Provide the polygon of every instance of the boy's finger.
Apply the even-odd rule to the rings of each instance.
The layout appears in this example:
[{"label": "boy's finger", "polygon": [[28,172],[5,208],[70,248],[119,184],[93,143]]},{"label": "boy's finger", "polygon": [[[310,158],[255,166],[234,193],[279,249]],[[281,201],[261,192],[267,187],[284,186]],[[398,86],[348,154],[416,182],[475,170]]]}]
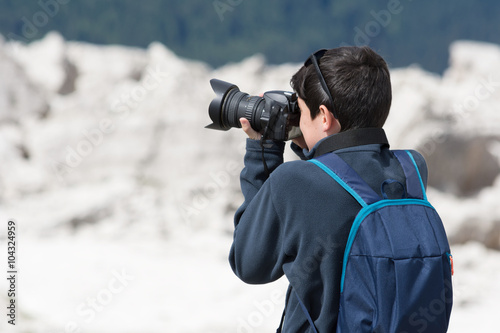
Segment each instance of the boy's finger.
[{"label": "boy's finger", "polygon": [[250,138],[255,140],[259,140],[260,138],[260,134],[254,130],[251,126],[249,121],[245,118],[241,118],[239,119],[243,130],[248,136]]}]

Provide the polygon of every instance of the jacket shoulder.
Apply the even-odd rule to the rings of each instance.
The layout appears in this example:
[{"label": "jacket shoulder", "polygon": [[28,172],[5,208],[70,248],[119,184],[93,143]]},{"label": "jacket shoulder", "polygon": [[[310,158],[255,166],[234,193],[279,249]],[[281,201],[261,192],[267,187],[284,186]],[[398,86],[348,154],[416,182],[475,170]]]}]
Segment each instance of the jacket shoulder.
[{"label": "jacket shoulder", "polygon": [[408,149],[409,153],[410,152],[413,157],[418,168],[423,181],[425,185],[427,185],[428,175],[428,170],[426,161],[422,154],[415,150]]},{"label": "jacket shoulder", "polygon": [[286,191],[290,191],[294,192],[299,191],[305,187],[309,187],[313,185],[318,176],[318,172],[320,169],[312,163],[304,160],[294,160],[282,164],[275,170],[272,173],[269,180],[273,189],[279,192]]},{"label": "jacket shoulder", "polygon": [[290,179],[290,177],[296,178],[300,178],[315,168],[314,164],[305,160],[295,160],[293,161],[286,162],[282,164],[270,175],[273,180],[279,180]]}]

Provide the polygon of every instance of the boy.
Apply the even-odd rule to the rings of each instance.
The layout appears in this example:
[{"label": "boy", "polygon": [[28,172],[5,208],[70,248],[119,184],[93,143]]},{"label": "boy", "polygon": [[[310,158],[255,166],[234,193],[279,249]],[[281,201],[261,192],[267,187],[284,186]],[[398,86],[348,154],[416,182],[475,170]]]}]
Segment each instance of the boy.
[{"label": "boy", "polygon": [[[271,147],[265,149],[265,159],[271,173],[269,177],[264,171],[259,140],[261,135],[251,128],[247,119],[241,118],[241,126],[248,136],[244,168],[241,173],[241,186],[245,201],[236,212],[234,238],[229,258],[232,269],[239,278],[248,283],[255,284],[269,283],[285,275],[291,284],[287,294],[283,329],[287,332],[309,332],[310,325],[300,303],[305,306],[318,332],[334,332],[337,324],[343,255],[351,226],[361,206],[350,194],[315,165],[304,161],[283,162],[284,142],[273,142]],[[345,47],[319,51],[312,55],[291,79],[291,85],[297,94],[300,111],[300,128],[303,136],[293,140],[292,148],[303,161],[334,152],[354,169],[373,190],[382,196],[380,187],[384,180],[392,179],[406,185],[405,175],[397,159],[391,152],[382,127],[388,115],[392,97],[389,71],[386,62],[370,48],[366,47]],[[396,184],[384,188],[389,199],[403,197],[405,189]],[[412,151],[425,185],[427,180],[427,167],[421,155]]]}]

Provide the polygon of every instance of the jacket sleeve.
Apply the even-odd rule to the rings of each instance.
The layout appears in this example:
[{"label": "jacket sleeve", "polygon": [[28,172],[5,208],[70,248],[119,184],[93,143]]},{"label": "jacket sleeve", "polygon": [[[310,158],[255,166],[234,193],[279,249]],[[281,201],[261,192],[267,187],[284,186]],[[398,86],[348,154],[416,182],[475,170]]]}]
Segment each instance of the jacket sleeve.
[{"label": "jacket sleeve", "polygon": [[[241,187],[245,200],[236,212],[234,221],[235,227],[229,260],[234,273],[243,281],[254,284],[267,283],[275,280],[283,275],[282,264],[284,254],[281,250],[283,234],[279,216],[273,203],[271,181],[266,181],[268,177],[263,167],[261,148],[259,142],[254,140],[248,140],[246,153],[244,161],[245,166],[240,175]],[[275,142],[265,148],[264,157],[270,172],[274,171],[283,161],[284,142]]]}]

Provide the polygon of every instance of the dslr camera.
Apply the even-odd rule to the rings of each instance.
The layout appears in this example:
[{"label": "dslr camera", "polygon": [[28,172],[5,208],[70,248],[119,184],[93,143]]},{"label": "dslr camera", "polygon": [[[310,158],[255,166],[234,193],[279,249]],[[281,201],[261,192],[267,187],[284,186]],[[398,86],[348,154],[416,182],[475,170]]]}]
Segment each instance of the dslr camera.
[{"label": "dslr camera", "polygon": [[242,128],[239,119],[243,117],[248,119],[253,129],[262,134],[262,140],[288,141],[301,135],[299,126],[300,112],[297,101],[297,95],[292,92],[276,90],[265,92],[262,97],[258,96],[250,96],[247,93],[241,92],[237,86],[231,83],[216,79],[211,79],[210,83],[216,96],[211,102],[209,106],[209,115],[213,123],[205,127],[207,128],[226,131],[232,127]]}]

